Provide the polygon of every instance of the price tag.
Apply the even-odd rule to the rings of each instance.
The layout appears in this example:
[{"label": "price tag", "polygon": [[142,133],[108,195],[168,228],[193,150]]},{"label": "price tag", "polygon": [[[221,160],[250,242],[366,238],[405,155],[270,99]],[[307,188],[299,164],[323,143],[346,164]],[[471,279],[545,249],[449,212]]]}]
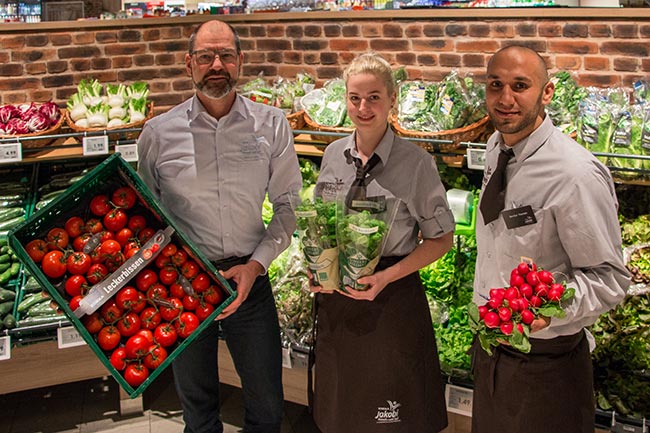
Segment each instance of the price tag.
[{"label": "price tag", "polygon": [[135,144],[131,144],[127,145],[115,145],[115,152],[119,152],[124,160],[128,162],[137,162],[138,158],[137,145]]},{"label": "price tag", "polygon": [[9,336],[5,336],[0,338],[0,361],[3,360],[7,360],[11,358],[11,349],[10,338]]},{"label": "price tag", "polygon": [[0,145],[0,163],[13,163],[22,161],[22,145],[18,142],[12,143],[4,144]]},{"label": "price tag", "polygon": [[470,417],[472,416],[473,394],[473,390],[448,384],[447,383],[445,391],[447,406],[447,411]]},{"label": "price tag", "polygon": [[61,349],[79,346],[86,344],[79,332],[73,327],[63,327],[57,329],[58,348]]},{"label": "price tag", "polygon": [[291,369],[292,368],[291,355],[291,349],[289,348],[283,348],[282,351],[282,367]]},{"label": "price tag", "polygon": [[107,134],[102,136],[83,137],[83,156],[103,155],[108,154],[108,138]]},{"label": "price tag", "polygon": [[485,153],[486,153],[485,149],[468,148],[466,151],[467,157],[467,164],[468,168],[473,169],[480,170],[484,170],[485,164]]}]

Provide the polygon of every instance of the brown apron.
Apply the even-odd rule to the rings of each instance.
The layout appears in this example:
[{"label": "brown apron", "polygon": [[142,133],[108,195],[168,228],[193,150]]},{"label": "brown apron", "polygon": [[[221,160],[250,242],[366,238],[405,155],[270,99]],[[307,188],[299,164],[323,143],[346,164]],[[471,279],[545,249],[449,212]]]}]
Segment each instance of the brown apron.
[{"label": "brown apron", "polygon": [[558,337],[550,340],[531,339],[532,347],[530,354],[524,354],[506,346],[499,346],[493,350],[493,356],[489,356],[476,340],[472,348],[474,384],[472,427],[472,433],[594,433],[595,405],[593,390],[592,365],[585,333],[581,331],[575,335]]},{"label": "brown apron", "polygon": [[[427,433],[440,431],[448,425],[444,396],[444,386],[440,370],[435,339],[426,296],[417,272],[388,285],[374,301],[358,301],[339,294],[318,295],[317,334],[315,348],[315,389],[313,409],[315,422],[323,433]],[[377,269],[386,268],[401,258],[382,258]]]}]

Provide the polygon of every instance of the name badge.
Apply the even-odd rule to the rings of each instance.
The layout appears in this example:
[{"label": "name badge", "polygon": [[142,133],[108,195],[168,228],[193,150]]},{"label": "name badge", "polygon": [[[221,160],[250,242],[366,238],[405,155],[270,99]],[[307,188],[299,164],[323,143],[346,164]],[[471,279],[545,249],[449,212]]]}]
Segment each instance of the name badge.
[{"label": "name badge", "polygon": [[502,211],[501,214],[503,217],[507,228],[512,229],[520,227],[537,223],[537,221],[531,206],[527,205],[522,207]]}]

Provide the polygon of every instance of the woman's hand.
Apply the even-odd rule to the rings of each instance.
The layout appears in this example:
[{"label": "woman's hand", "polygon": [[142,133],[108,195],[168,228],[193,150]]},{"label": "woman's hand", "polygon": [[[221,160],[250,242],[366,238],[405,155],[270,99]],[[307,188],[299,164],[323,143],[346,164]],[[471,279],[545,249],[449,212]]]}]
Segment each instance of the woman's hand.
[{"label": "woman's hand", "polygon": [[386,277],[387,276],[385,271],[381,271],[372,275],[359,278],[357,282],[362,285],[367,285],[366,290],[356,290],[348,286],[346,286],[347,293],[343,293],[344,295],[357,300],[362,300],[373,301],[390,282]]},{"label": "woman's hand", "polygon": [[323,288],[322,286],[315,284],[315,279],[313,278],[313,274],[308,270],[307,269],[307,273],[309,280],[309,286],[310,292],[315,293],[331,294],[334,293],[334,290],[328,290]]}]

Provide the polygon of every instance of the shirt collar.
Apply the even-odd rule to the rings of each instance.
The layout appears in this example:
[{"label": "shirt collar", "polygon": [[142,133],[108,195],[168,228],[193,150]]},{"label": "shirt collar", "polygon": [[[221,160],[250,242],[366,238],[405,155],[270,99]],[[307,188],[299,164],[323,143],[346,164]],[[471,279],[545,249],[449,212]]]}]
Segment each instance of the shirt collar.
[{"label": "shirt collar", "polygon": [[541,125],[529,135],[511,147],[507,147],[504,142],[502,134],[499,132],[494,146],[498,146],[502,150],[509,148],[513,150],[516,161],[524,160],[529,156],[536,152],[548,139],[555,129],[555,128],[550,117],[547,113]]},{"label": "shirt collar", "polygon": [[[199,116],[208,118],[213,119],[216,123],[216,121],[207,111],[199,99],[196,94],[192,98],[191,103],[187,111],[188,118],[190,122],[196,120]],[[237,95],[229,113],[225,117],[229,116],[233,113],[238,113],[241,117],[245,118],[247,116],[248,110],[243,99],[245,98],[238,94]]]},{"label": "shirt collar", "polygon": [[[384,135],[375,149],[374,154],[377,154],[379,157],[383,166],[387,164],[388,159],[391,152],[395,136],[391,127],[387,127],[386,131]],[[356,135],[356,129],[348,138],[348,140],[343,150],[350,149],[351,155],[357,157],[359,156],[357,152],[355,147]]]}]

